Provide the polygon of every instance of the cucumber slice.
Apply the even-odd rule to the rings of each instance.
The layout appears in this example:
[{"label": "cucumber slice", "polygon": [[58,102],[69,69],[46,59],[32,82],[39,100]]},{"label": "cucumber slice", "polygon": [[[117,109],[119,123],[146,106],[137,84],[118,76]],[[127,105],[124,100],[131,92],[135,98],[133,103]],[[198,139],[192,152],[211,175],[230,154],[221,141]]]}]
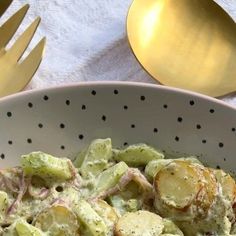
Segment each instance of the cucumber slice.
[{"label": "cucumber slice", "polygon": [[16,230],[18,235],[21,236],[46,236],[41,230],[27,223],[26,221],[22,220],[18,220],[16,223]]},{"label": "cucumber slice", "polygon": [[23,170],[26,175],[34,175],[39,176],[43,178],[50,178],[64,180],[68,180],[72,178],[74,174],[72,168],[73,168],[72,164],[70,160],[66,158],[58,158],[42,152],[33,152],[27,155],[23,155],[21,158],[21,163]]},{"label": "cucumber slice", "polygon": [[144,166],[149,162],[153,160],[162,159],[164,158],[164,154],[162,152],[155,149],[145,144],[137,144],[135,145],[131,145],[125,149],[114,153],[114,159],[117,161],[123,161],[128,164],[128,165],[133,167]]},{"label": "cucumber slice", "polygon": [[89,232],[89,235],[94,236],[107,236],[108,232],[108,229],[104,221],[103,220],[91,206],[88,202],[84,200],[80,200],[78,204],[75,208],[75,211],[77,215],[79,220],[83,226],[83,227],[81,230],[83,234],[83,231],[88,232]]},{"label": "cucumber slice", "polygon": [[96,195],[116,186],[118,183],[120,179],[127,171],[129,167],[127,166],[125,162],[119,162],[119,163],[102,172],[98,177],[95,186],[95,195]]},{"label": "cucumber slice", "polygon": [[108,138],[106,139],[97,139],[92,142],[89,146],[87,150],[82,152],[78,157],[76,161],[77,165],[80,164],[80,159],[84,159],[80,167],[80,172],[84,178],[89,176],[89,174],[97,175],[108,167],[108,160],[110,160],[112,156],[112,147],[111,140],[112,139]]}]

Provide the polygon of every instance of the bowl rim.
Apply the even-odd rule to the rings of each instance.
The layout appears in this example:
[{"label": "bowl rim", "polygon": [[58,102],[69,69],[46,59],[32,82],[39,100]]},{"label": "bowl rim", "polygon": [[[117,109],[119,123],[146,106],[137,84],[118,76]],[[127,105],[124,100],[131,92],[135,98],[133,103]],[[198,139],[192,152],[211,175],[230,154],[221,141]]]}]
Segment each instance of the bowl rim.
[{"label": "bowl rim", "polygon": [[47,88],[39,88],[22,91],[21,91],[17,93],[0,98],[0,105],[4,104],[7,102],[12,102],[12,101],[20,99],[26,96],[45,93],[49,93],[53,91],[60,91],[66,89],[78,88],[83,87],[101,87],[103,86],[108,87],[112,86],[131,87],[148,88],[171,92],[174,93],[192,96],[209,101],[236,111],[236,107],[218,98],[211,97],[197,92],[192,91],[174,87],[162,85],[143,82],[123,81],[83,81],[85,82],[66,83],[68,84],[61,85],[51,86]]}]

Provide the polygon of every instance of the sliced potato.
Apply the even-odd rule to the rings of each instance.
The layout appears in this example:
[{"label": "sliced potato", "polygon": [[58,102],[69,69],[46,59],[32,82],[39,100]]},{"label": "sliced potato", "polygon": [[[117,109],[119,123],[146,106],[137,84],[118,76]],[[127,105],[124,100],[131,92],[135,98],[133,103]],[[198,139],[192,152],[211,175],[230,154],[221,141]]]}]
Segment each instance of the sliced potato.
[{"label": "sliced potato", "polygon": [[105,201],[100,199],[98,200],[94,203],[93,208],[102,218],[105,218],[110,221],[114,223],[116,223],[118,219],[118,216],[116,210]]},{"label": "sliced potato", "polygon": [[140,211],[128,213],[124,214],[118,221],[115,227],[115,236],[145,236],[143,235],[157,236],[161,234],[163,230],[164,226],[161,217],[155,214],[148,211],[144,211],[140,210]]},{"label": "sliced potato", "polygon": [[92,204],[92,207],[97,213],[104,221],[107,226],[109,231],[109,235],[113,235],[114,227],[119,218],[117,213],[115,209],[106,202],[107,201],[101,200],[100,199],[98,200]]},{"label": "sliced potato", "polygon": [[156,192],[155,203],[156,208],[163,216],[167,217],[171,217],[176,220],[182,220],[197,219],[206,217],[210,208],[215,201],[216,197],[218,193],[218,187],[216,179],[212,171],[211,170],[200,165],[195,163],[191,163],[184,161],[180,160],[176,160],[171,163],[165,167],[160,170],[157,174],[155,178],[154,184]]},{"label": "sliced potato", "polygon": [[198,164],[202,166],[204,165],[199,161],[199,159],[197,157],[193,156],[188,156],[190,157],[185,157],[179,158],[176,160],[181,160],[187,162],[191,164]]},{"label": "sliced potato", "polygon": [[206,168],[198,168],[202,173],[202,181],[204,186],[203,187],[199,193],[196,199],[196,205],[198,206],[198,210],[199,216],[205,216],[213,203],[218,192],[218,188],[216,179],[213,173],[210,169]]},{"label": "sliced potato", "polygon": [[161,201],[165,204],[171,207],[178,209],[183,209],[190,206],[193,201],[202,187],[202,185],[199,181],[199,174],[192,165],[183,161],[174,161],[160,170],[155,177],[154,184],[157,194]]},{"label": "sliced potato", "polygon": [[225,197],[233,203],[235,201],[236,195],[236,184],[234,179],[228,174],[227,174],[222,170],[214,170],[214,173],[218,182],[219,182],[222,188],[222,192]]},{"label": "sliced potato", "polygon": [[34,220],[34,225],[38,228],[52,236],[64,236],[68,235],[73,236],[78,236],[79,234],[79,224],[77,218],[77,217],[73,212],[73,211],[66,207],[62,205],[53,205],[37,215],[35,222]]},{"label": "sliced potato", "polygon": [[157,173],[158,172],[165,166],[169,164],[170,162],[175,161],[183,161],[190,164],[197,164],[202,166],[202,164],[196,157],[192,156],[188,157],[186,157],[175,159],[160,159],[151,161],[146,165],[145,170],[145,175],[148,179],[149,181],[153,181],[153,179]]}]

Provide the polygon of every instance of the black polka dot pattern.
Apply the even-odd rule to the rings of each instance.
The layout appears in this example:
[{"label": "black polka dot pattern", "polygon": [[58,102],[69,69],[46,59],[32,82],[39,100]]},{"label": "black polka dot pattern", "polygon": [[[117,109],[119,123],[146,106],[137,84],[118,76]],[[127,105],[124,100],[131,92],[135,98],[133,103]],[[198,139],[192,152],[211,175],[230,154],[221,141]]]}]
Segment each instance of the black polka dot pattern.
[{"label": "black polka dot pattern", "polygon": [[143,101],[145,101],[146,97],[142,95],[141,97],[140,95],[140,100]]},{"label": "black polka dot pattern", "polygon": [[201,129],[201,125],[199,124],[197,124],[196,127],[197,129]]},{"label": "black polka dot pattern", "polygon": [[192,106],[196,103],[192,100],[190,100],[189,104]]},{"label": "black polka dot pattern", "polygon": [[64,129],[65,128],[65,124],[61,123],[60,126],[61,129]]},{"label": "black polka dot pattern", "polygon": [[221,141],[219,144],[220,149],[221,148],[225,147],[224,146],[224,145]]},{"label": "black polka dot pattern", "polygon": [[[20,141],[11,133],[6,135],[2,142],[4,147],[1,151],[0,155],[1,159],[6,159],[11,156],[11,150],[20,146],[25,147],[30,150],[37,146],[37,140],[40,140],[40,135],[48,136],[56,150],[66,156],[75,142],[79,148],[84,146],[92,140],[91,137],[104,138],[98,135],[103,133],[103,128],[113,139],[113,131],[111,126],[114,124],[114,132],[119,129],[118,135],[122,135],[115,142],[114,148],[123,148],[136,142],[132,142],[132,138],[136,135],[134,139],[141,143],[143,134],[145,138],[143,141],[152,144],[153,140],[164,150],[162,137],[168,140],[166,154],[173,144],[179,150],[184,150],[184,145],[189,145],[192,141],[203,153],[210,148],[220,154],[224,162],[232,161],[227,149],[232,148],[232,142],[227,140],[227,132],[230,138],[236,138],[236,120],[229,119],[228,125],[226,121],[224,132],[220,133],[221,127],[217,127],[213,130],[212,126],[218,122],[222,116],[222,111],[217,103],[202,102],[203,98],[192,95],[185,95],[182,100],[174,99],[171,94],[162,96],[156,95],[152,91],[138,90],[135,93],[127,91],[122,86],[111,86],[107,92],[104,87],[91,86],[82,92],[83,96],[78,93],[78,99],[76,94],[63,93],[63,97],[57,97],[57,93],[51,93],[49,89],[38,94],[38,100],[29,96],[22,104],[22,110],[20,113],[14,106],[10,106],[2,111],[0,109],[0,117],[5,122],[14,124],[16,119],[23,123],[29,121],[22,119],[24,113],[30,116],[34,114],[34,120],[24,132]],[[48,108],[61,114],[55,119],[51,119],[45,112]],[[72,140],[71,144],[63,139],[63,135],[70,138]],[[48,129],[52,132],[56,141],[51,138]],[[100,126],[97,131],[93,124]],[[86,125],[91,121],[92,127]],[[103,104],[96,104],[101,100]],[[189,130],[185,134],[186,126]],[[69,136],[73,133],[72,138]],[[111,102],[113,105],[109,107]],[[199,155],[204,158],[204,155]]]},{"label": "black polka dot pattern", "polygon": [[27,141],[27,143],[31,144],[32,143],[32,139],[30,138],[28,138]]},{"label": "black polka dot pattern", "polygon": [[34,107],[33,106],[33,105],[30,101],[28,104],[29,109],[30,108]]},{"label": "black polka dot pattern", "polygon": [[46,95],[44,95],[43,99],[46,101],[50,98]]},{"label": "black polka dot pattern", "polygon": [[182,117],[178,117],[177,120],[180,124],[183,120],[183,118]]},{"label": "black polka dot pattern", "polygon": [[175,139],[175,141],[179,142],[178,141],[180,140],[178,136],[176,136]]}]

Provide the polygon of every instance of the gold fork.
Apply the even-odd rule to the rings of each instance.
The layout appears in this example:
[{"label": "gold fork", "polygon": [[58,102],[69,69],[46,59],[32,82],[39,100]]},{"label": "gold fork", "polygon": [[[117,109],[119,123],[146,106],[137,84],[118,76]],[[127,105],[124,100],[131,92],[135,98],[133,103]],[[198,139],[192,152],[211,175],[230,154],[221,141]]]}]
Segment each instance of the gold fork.
[{"label": "gold fork", "polygon": [[0,7],[0,18],[2,15],[10,5],[11,4],[13,0],[4,0],[6,1],[2,0]]},{"label": "gold fork", "polygon": [[[26,30],[22,33],[9,50],[5,50],[7,45],[17,30],[25,16],[29,8],[29,4],[26,4],[7,20],[0,28],[0,97],[8,95],[17,92],[21,90],[26,86],[33,76],[37,70],[40,64],[45,46],[46,38],[42,38],[40,41],[24,60],[20,63],[19,61],[23,55],[29,44],[40,22],[40,17],[37,17]],[[12,0],[1,0],[0,5],[0,16],[4,13],[10,4],[11,4]]]}]

